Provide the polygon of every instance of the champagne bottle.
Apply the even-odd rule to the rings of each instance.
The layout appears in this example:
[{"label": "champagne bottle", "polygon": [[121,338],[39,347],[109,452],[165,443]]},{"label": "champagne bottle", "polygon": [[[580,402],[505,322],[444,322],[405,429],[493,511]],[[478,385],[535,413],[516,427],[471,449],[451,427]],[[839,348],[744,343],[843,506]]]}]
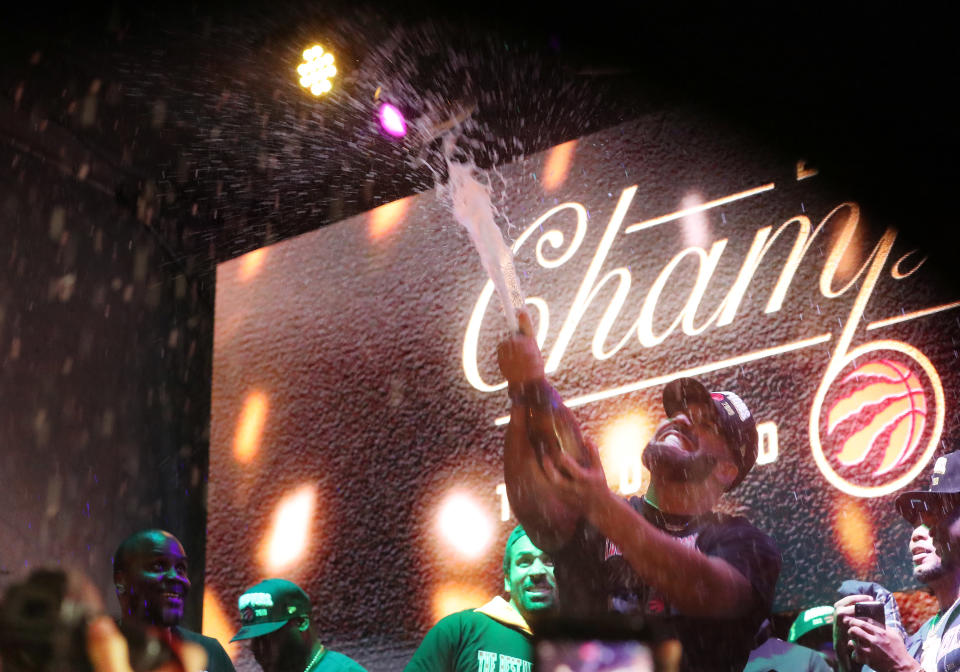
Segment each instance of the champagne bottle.
[{"label": "champagne bottle", "polygon": [[583,466],[587,464],[587,453],[579,426],[571,411],[564,405],[559,395],[545,379],[541,379],[510,386],[509,392],[512,403],[525,407],[527,434],[542,470],[544,453],[553,454],[566,453]]}]

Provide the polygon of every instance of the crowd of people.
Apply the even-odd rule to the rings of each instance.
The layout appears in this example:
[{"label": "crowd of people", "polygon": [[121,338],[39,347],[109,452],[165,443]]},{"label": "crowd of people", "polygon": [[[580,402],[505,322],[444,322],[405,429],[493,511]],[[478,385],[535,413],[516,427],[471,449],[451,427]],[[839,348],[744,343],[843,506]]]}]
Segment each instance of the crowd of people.
[{"label": "crowd of people", "polygon": [[[664,418],[641,455],[651,479],[644,495],[624,499],[608,487],[596,446],[585,436],[547,378],[528,314],[519,312],[520,331],[499,344],[498,361],[508,386],[512,409],[504,448],[504,472],[510,504],[520,523],[509,536],[503,554],[503,594],[481,606],[446,616],[430,629],[405,669],[412,672],[529,672],[535,668],[538,635],[567,623],[566,635],[576,637],[578,624],[615,624],[617,632],[633,632],[647,647],[653,669],[738,672],[807,671],[945,672],[960,669],[960,452],[939,457],[928,489],[901,493],[896,508],[914,528],[909,544],[915,578],[931,589],[940,610],[915,633],[905,633],[894,597],[878,584],[845,581],[839,601],[800,613],[786,641],[773,636],[770,618],[782,557],[773,539],[744,518],[718,512],[721,497],[744,481],[757,460],[757,427],[746,403],[734,392],[709,390],[692,377],[673,380],[662,391]],[[233,672],[234,666],[219,641],[181,627],[189,584],[187,553],[171,533],[156,529],[136,532],[121,543],[113,559],[114,582],[121,613],[119,624],[103,616],[103,609],[89,583],[63,572],[41,571],[7,590],[0,613],[0,660],[6,672],[72,669],[118,672],[176,669]],[[248,588],[237,600],[241,627],[231,641],[245,641],[264,672],[362,672],[361,665],[321,643],[309,596],[293,582],[273,577]],[[581,646],[582,670],[600,670],[595,648]],[[69,636],[39,636],[41,622],[55,622]],[[72,652],[79,640],[86,657]]]},{"label": "crowd of people", "polygon": [[[146,672],[154,670],[179,670],[183,672],[234,672],[234,665],[219,641],[181,626],[188,589],[188,557],[180,541],[166,530],[148,529],[131,534],[119,546],[113,558],[113,580],[121,615],[116,623],[106,616],[102,602],[87,578],[72,572],[44,569],[33,572],[28,579],[7,589],[0,607],[0,664],[6,672],[51,672],[58,670],[105,672]],[[310,599],[300,587],[287,580],[276,578],[263,581],[246,590],[238,599],[238,616],[242,626],[230,641],[249,640],[249,649],[264,672],[363,672],[363,667],[343,654],[328,649],[319,640]]]}]

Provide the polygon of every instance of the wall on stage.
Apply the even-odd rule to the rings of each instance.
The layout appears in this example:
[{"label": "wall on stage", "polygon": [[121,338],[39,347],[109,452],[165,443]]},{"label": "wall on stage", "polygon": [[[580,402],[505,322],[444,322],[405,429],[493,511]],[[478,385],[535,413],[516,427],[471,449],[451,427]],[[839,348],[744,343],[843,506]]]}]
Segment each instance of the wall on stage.
[{"label": "wall on stage", "polygon": [[[212,350],[212,277],[189,272],[169,256],[169,242],[118,200],[112,190],[123,178],[105,151],[90,158],[99,128],[80,128],[62,120],[48,125],[40,113],[67,102],[68,83],[51,74],[49,82],[56,95],[44,99],[41,86],[27,85],[27,104],[19,109],[0,102],[0,132],[18,141],[0,144],[0,164],[6,167],[0,185],[0,219],[3,229],[0,275],[0,546],[0,590],[40,566],[72,567],[88,575],[104,597],[109,612],[118,613],[111,563],[118,542],[139,528],[162,527],[179,536],[194,564],[189,573],[195,590],[189,597],[186,625],[199,628],[203,584],[210,355]],[[104,129],[113,129],[118,107],[100,116]],[[153,155],[145,147],[130,156],[147,164]],[[88,174],[75,175],[63,167],[82,167]],[[145,143],[154,136],[145,131],[140,137]]]},{"label": "wall on stage", "polygon": [[[761,425],[761,459],[751,474],[723,503],[727,510],[742,512],[775,537],[785,557],[775,608],[785,610],[832,602],[843,578],[877,579],[893,590],[912,586],[906,547],[908,527],[892,510],[896,492],[926,485],[936,457],[950,449],[956,436],[958,297],[935,279],[934,261],[905,241],[883,214],[858,203],[856,194],[839,192],[804,157],[772,155],[717,125],[674,113],[638,119],[501,168],[492,178],[501,224],[516,252],[520,280],[537,322],[552,381],[600,447],[611,486],[628,495],[646,487],[638,455],[660,417],[661,384],[677,375],[696,375],[714,389],[734,389],[746,399]],[[501,589],[501,545],[515,524],[503,496],[501,456],[507,397],[498,380],[494,352],[506,325],[467,235],[452,218],[443,195],[433,190],[235,259],[217,269],[205,619],[209,630],[226,633],[236,626],[235,599],[245,587],[273,574],[297,581],[312,595],[324,640],[373,669],[396,669],[440,615],[486,601]],[[247,652],[237,649],[240,667],[251,665]]]}]

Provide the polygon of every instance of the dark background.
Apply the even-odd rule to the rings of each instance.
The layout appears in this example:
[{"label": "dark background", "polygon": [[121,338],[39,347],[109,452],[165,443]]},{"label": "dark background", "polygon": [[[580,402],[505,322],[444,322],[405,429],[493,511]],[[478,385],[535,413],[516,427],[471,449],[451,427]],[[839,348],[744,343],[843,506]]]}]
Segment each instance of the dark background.
[{"label": "dark background", "polygon": [[[950,17],[934,5],[913,4],[898,11],[840,3],[798,3],[785,8],[745,3],[720,8],[693,3],[561,5],[505,3],[372,5],[301,3],[19,5],[4,18],[0,78],[0,448],[0,570],[13,575],[25,566],[61,561],[82,567],[109,589],[109,556],[120,538],[143,525],[162,525],[181,537],[197,568],[203,567],[214,269],[219,261],[433,186],[433,174],[407,158],[432,149],[385,140],[376,130],[371,99],[377,85],[412,116],[456,100],[476,101],[480,163],[500,163],[655,110],[686,107],[711,115],[785,157],[806,156],[837,189],[859,200],[870,214],[941,250],[941,283],[953,285],[949,263],[956,240],[952,215],[957,137],[951,89],[957,78]],[[344,78],[338,93],[321,102],[303,96],[290,75],[305,41],[326,41],[337,54]],[[199,625],[198,602],[190,619]]]}]

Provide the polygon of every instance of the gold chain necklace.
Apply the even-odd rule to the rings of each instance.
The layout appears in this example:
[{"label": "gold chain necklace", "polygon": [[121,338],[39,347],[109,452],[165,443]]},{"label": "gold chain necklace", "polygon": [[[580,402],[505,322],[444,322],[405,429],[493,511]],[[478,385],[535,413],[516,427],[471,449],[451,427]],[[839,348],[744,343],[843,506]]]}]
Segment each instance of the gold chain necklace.
[{"label": "gold chain necklace", "polygon": [[325,646],[321,645],[319,649],[312,659],[305,668],[304,672],[309,672],[325,652]]}]

